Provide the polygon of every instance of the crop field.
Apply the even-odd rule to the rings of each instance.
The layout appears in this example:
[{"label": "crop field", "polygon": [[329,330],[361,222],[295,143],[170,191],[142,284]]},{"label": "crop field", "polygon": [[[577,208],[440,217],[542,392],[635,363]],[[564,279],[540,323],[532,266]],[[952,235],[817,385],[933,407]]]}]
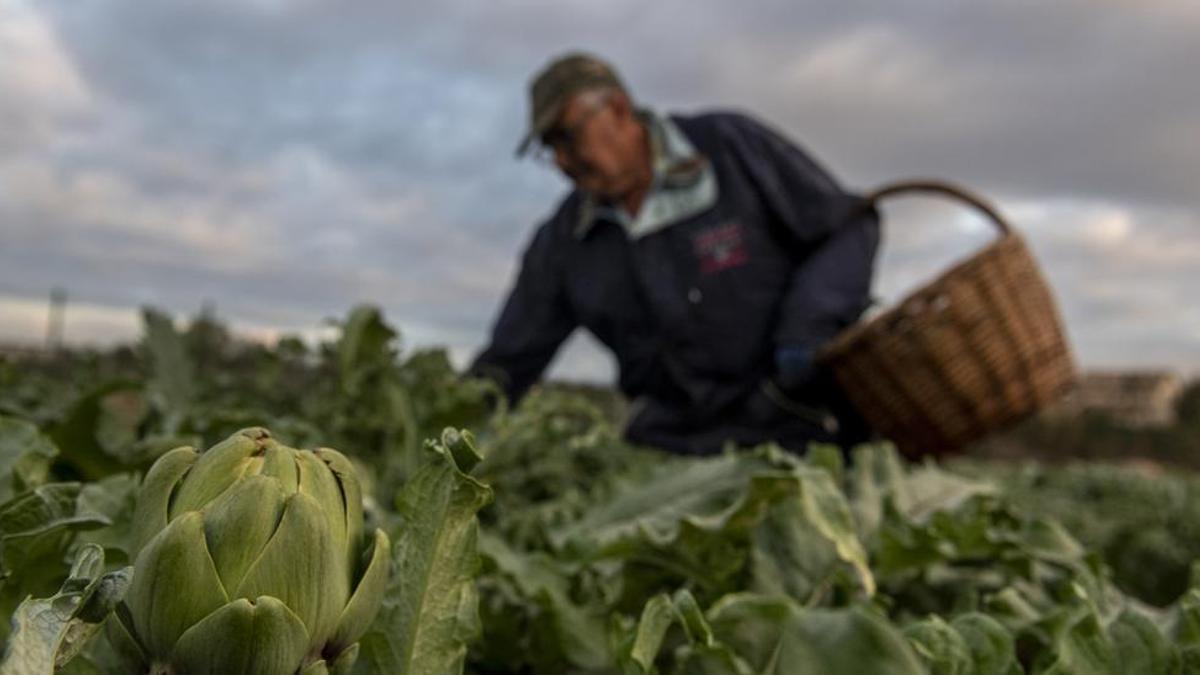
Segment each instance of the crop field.
[{"label": "crop field", "polygon": [[950,674],[1200,674],[1200,501],[1200,477],[1187,470],[1153,471],[1097,462],[1055,465],[958,459],[942,464],[904,461],[886,442],[849,449],[815,446],[802,458],[770,446],[736,449],[708,458],[679,458],[622,442],[612,400],[575,388],[547,385],[510,410],[487,382],[461,379],[440,350],[409,351],[376,310],[360,306],[340,323],[339,338],[314,350],[293,339],[268,347],[233,341],[218,325],[197,323],[182,331],[163,315],[146,310],[144,340],[129,348],[0,361],[0,550],[1,674],[367,673],[424,675],[445,673]]}]

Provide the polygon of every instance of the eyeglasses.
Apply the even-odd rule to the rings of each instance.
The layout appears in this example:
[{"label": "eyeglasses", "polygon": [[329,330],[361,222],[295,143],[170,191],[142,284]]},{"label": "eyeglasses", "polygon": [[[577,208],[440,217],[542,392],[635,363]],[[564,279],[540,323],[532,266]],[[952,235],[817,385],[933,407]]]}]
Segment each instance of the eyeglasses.
[{"label": "eyeglasses", "polygon": [[553,127],[541,136],[539,145],[534,152],[534,157],[540,161],[550,164],[554,163],[557,150],[561,148],[568,153],[573,153],[584,128],[596,115],[603,111],[610,98],[608,95],[596,101],[579,120],[568,126],[560,125]]}]

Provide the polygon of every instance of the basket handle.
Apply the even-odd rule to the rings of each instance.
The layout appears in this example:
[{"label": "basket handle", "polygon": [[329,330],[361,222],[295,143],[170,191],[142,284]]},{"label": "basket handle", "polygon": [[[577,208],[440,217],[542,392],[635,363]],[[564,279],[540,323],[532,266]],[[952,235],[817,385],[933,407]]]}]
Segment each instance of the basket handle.
[{"label": "basket handle", "polygon": [[919,179],[902,181],[886,184],[867,194],[864,198],[863,208],[874,207],[881,200],[905,193],[934,193],[953,197],[974,207],[985,215],[997,228],[1003,236],[1011,234],[1012,228],[992,205],[980,196],[960,186],[934,179]]}]

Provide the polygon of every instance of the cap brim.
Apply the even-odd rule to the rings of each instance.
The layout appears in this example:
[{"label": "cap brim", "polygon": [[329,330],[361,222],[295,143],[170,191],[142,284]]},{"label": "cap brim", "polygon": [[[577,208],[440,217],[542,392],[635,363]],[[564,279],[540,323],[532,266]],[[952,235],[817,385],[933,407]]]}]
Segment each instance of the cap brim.
[{"label": "cap brim", "polygon": [[515,156],[521,158],[526,155],[538,135],[536,132],[531,130],[524,136],[515,150]]},{"label": "cap brim", "polygon": [[543,111],[541,115],[535,120],[533,125],[520,142],[515,151],[516,157],[523,157],[529,150],[532,145],[553,126],[558,117],[562,107],[562,103],[560,102]]}]

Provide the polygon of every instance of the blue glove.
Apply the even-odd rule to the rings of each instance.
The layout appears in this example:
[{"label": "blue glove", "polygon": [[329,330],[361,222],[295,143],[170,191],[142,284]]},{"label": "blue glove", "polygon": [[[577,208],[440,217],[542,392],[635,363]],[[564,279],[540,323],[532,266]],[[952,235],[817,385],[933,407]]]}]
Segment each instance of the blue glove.
[{"label": "blue glove", "polygon": [[802,389],[811,382],[815,373],[815,349],[810,347],[798,345],[786,345],[777,348],[774,355],[775,367],[775,378],[778,385],[786,390],[795,390]]}]

